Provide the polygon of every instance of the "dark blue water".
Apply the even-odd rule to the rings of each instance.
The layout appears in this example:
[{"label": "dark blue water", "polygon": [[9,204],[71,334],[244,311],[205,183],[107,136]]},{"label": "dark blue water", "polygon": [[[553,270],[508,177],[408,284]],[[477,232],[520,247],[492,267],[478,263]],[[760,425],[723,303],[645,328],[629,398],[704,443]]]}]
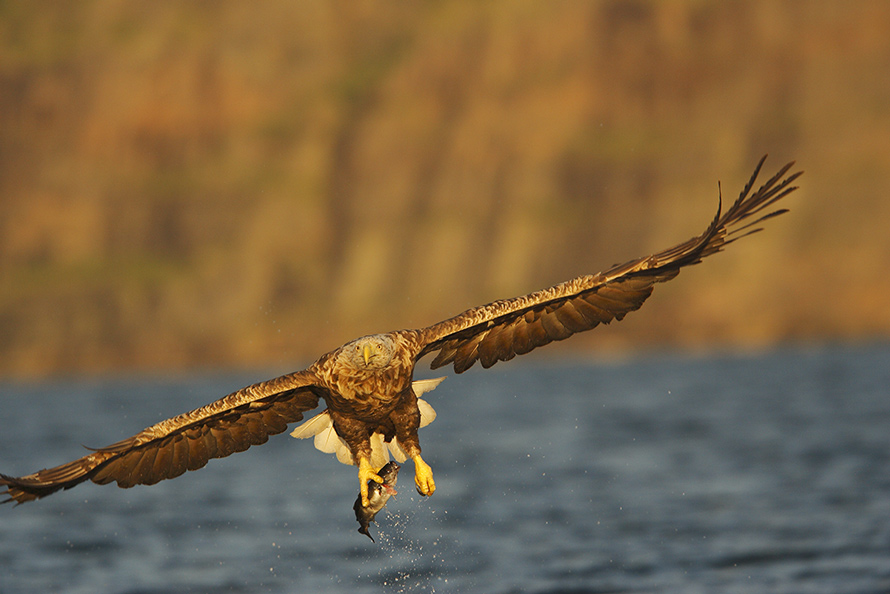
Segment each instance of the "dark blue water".
[{"label": "dark blue water", "polygon": [[[438,492],[427,501],[412,492],[410,463],[403,472],[402,490],[372,528],[378,544],[357,533],[351,508],[357,489],[355,471],[287,435],[159,485],[124,490],[87,484],[28,505],[0,507],[0,593],[42,592],[111,593],[246,592],[613,592],[864,593],[890,592],[890,346],[782,350],[754,356],[651,357],[614,364],[555,364],[520,360],[450,378],[428,397],[440,417],[420,433],[425,456],[435,470]],[[260,375],[125,379],[0,385],[0,471],[23,474],[82,455],[80,445],[101,446],[265,376]]]}]

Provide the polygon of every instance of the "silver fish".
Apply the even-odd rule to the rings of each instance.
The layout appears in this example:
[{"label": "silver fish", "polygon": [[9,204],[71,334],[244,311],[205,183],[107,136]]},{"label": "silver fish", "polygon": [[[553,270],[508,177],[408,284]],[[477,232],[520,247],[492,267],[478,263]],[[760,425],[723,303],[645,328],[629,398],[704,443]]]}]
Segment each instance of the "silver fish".
[{"label": "silver fish", "polygon": [[400,466],[397,462],[391,461],[384,465],[377,474],[383,479],[383,483],[378,483],[372,480],[368,480],[368,491],[369,505],[366,507],[362,505],[360,493],[355,502],[353,508],[355,512],[356,518],[360,525],[358,532],[367,535],[373,542],[374,540],[368,530],[369,523],[375,520],[375,516],[384,508],[390,497],[397,494],[395,487]]}]

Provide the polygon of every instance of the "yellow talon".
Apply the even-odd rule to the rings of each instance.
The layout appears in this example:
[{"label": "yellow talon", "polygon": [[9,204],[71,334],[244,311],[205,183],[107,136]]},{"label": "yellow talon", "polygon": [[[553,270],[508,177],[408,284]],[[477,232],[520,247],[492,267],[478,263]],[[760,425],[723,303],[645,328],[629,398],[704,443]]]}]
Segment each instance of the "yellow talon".
[{"label": "yellow talon", "polygon": [[419,454],[413,458],[415,466],[415,482],[418,493],[424,496],[431,496],[435,491],[435,484],[431,467],[423,461]]},{"label": "yellow talon", "polygon": [[358,476],[360,484],[360,493],[363,507],[369,507],[368,488],[368,481],[372,480],[378,483],[383,483],[383,479],[378,475],[376,470],[371,465],[366,457],[359,457],[359,465]]}]

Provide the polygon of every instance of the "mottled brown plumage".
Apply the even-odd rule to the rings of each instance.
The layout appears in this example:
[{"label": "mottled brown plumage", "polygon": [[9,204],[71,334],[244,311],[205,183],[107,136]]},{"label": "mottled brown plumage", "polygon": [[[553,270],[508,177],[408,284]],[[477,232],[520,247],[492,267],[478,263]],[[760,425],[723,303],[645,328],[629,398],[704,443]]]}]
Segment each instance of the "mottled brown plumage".
[{"label": "mottled brown plumage", "polygon": [[421,458],[417,430],[421,419],[412,383],[414,368],[420,357],[435,353],[432,368],[452,365],[457,374],[479,362],[486,368],[549,343],[618,319],[639,308],[652,292],[654,284],[674,278],[684,266],[694,265],[737,239],[760,230],[758,224],[787,210],[768,210],[795,189],[791,184],[801,173],[786,175],[794,163],[789,163],[752,195],[753,185],[764,161],[763,157],[739,198],[724,214],[719,211],[705,232],[683,243],[653,255],[618,265],[598,274],[582,276],[530,294],[477,307],[426,328],[362,337],[322,356],[307,369],[247,387],[203,407],[153,425],[130,438],[92,452],[73,462],[17,478],[0,474],[0,485],[6,486],[7,501],[28,502],[88,480],[101,484],[117,482],[120,487],[155,483],[204,466],[211,458],[220,458],[266,441],[270,435],[279,433],[324,399],[337,434],[345,441],[358,468],[362,498],[367,506],[367,480],[381,480],[370,466],[370,436],[378,431],[388,441],[395,437],[406,454],[414,460],[417,489],[424,495],[436,490],[431,471]]}]

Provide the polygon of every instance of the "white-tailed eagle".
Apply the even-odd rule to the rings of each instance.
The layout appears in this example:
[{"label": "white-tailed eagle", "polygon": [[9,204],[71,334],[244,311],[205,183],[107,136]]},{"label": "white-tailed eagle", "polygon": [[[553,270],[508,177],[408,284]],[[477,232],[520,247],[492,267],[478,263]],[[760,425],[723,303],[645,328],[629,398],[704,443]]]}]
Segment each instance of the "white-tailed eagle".
[{"label": "white-tailed eagle", "polygon": [[205,466],[211,458],[221,458],[267,441],[268,437],[282,432],[323,401],[328,409],[294,431],[297,437],[314,437],[320,450],[336,452],[341,461],[357,465],[361,497],[367,507],[368,480],[382,481],[376,473],[392,451],[399,460],[413,459],[417,491],[426,496],[436,491],[431,468],[422,460],[417,429],[433,417],[432,409],[417,396],[434,387],[438,380],[413,381],[415,365],[424,355],[435,354],[431,368],[453,365],[455,373],[462,373],[479,361],[484,369],[552,342],[618,319],[639,308],[651,293],[655,284],[674,278],[683,267],[695,264],[736,240],[759,230],[759,223],[787,211],[770,207],[797,188],[791,185],[801,172],[789,174],[791,162],[752,193],[754,183],[766,157],[762,158],[738,199],[722,214],[722,203],[710,225],[702,234],[666,250],[516,298],[497,301],[471,309],[426,328],[396,331],[359,338],[323,355],[306,369],[254,384],[200,408],[163,421],[113,445],[98,449],[72,462],[19,477],[0,475],[8,500],[20,503],[37,499],[88,480],[101,484],[116,482],[121,487],[156,483]]}]

